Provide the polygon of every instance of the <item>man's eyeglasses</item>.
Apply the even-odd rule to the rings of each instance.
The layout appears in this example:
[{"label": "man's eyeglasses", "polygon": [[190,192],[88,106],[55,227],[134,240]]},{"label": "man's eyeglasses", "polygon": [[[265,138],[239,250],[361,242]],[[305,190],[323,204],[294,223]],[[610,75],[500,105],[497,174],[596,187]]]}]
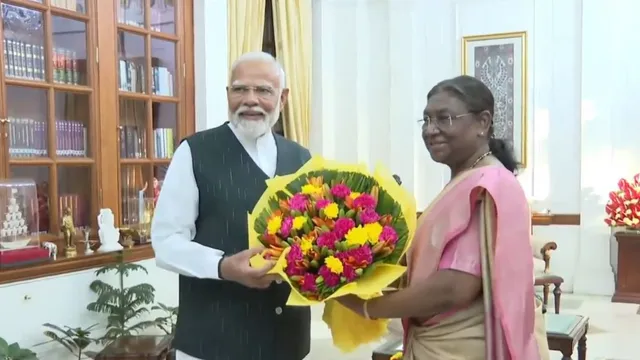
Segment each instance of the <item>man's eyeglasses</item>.
[{"label": "man's eyeglasses", "polygon": [[424,118],[418,120],[424,130],[431,125],[432,125],[441,130],[450,128],[453,124],[453,120],[474,114],[473,112],[453,116],[449,114],[445,115],[439,115],[435,117],[424,116]]},{"label": "man's eyeglasses", "polygon": [[276,90],[269,86],[253,86],[237,85],[229,87],[229,91],[232,96],[242,97],[248,94],[252,91],[256,94],[256,96],[261,98],[268,99],[272,98],[276,96]]}]

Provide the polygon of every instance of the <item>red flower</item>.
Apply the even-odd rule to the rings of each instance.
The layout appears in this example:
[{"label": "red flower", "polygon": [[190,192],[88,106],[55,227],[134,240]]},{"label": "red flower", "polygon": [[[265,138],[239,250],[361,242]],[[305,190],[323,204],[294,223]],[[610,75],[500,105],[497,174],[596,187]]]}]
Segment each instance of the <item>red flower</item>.
[{"label": "red flower", "polygon": [[334,229],[335,235],[336,235],[338,239],[342,239],[349,231],[350,230],[355,227],[355,221],[350,218],[340,218],[335,222]]},{"label": "red flower", "polygon": [[323,248],[321,247],[326,247],[331,250],[335,250],[335,245],[338,240],[338,238],[334,232],[325,232],[318,236],[317,240],[316,244],[317,242],[318,247]]},{"label": "red flower", "polygon": [[317,290],[316,281],[316,277],[314,274],[310,273],[305,273],[301,280],[299,282],[300,287],[301,291],[311,293],[315,293]]},{"label": "red flower", "polygon": [[372,196],[368,194],[362,194],[353,200],[353,205],[355,208],[366,209],[373,209],[377,206],[377,202],[375,198]]},{"label": "red flower", "polygon": [[361,247],[345,251],[336,255],[344,264],[348,264],[354,268],[365,268],[373,262],[373,256],[371,248],[368,246],[361,246]]},{"label": "red flower", "polygon": [[351,194],[351,190],[350,189],[347,185],[343,184],[335,184],[331,189],[331,194],[335,197],[340,199],[344,199]]},{"label": "red flower", "polygon": [[319,275],[322,276],[324,284],[328,287],[331,288],[338,286],[340,283],[340,276],[336,274],[331,272],[327,266],[323,265],[324,266],[321,266],[318,272]]}]

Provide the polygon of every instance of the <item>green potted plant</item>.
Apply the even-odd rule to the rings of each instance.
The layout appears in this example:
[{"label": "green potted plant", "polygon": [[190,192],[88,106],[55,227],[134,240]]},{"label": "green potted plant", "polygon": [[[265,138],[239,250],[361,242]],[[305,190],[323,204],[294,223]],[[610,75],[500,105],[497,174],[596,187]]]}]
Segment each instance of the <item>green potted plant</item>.
[{"label": "green potted plant", "polygon": [[37,354],[28,349],[21,348],[18,343],[14,343],[10,344],[4,339],[0,336],[0,360],[38,360]]},{"label": "green potted plant", "polygon": [[89,358],[93,358],[89,352],[85,352],[85,349],[91,344],[97,341],[97,340],[91,337],[91,331],[98,325],[96,324],[86,328],[82,328],[78,327],[74,328],[67,326],[63,328],[53,324],[46,323],[42,325],[49,330],[44,330],[44,335],[51,340],[35,345],[37,346],[55,342],[63,346],[78,360]]},{"label": "green potted plant", "polygon": [[164,316],[157,317],[154,321],[156,326],[168,335],[174,335],[175,333],[176,322],[178,314],[178,307],[171,307],[166,305],[162,303],[159,303],[151,308],[155,311],[162,311]]},{"label": "green potted plant", "polygon": [[121,252],[117,256],[117,262],[106,266],[97,270],[95,275],[99,276],[114,271],[118,279],[118,283],[114,286],[99,279],[93,281],[89,287],[99,297],[94,301],[86,306],[89,311],[108,314],[106,332],[100,340],[104,343],[110,343],[122,336],[134,335],[147,328],[155,325],[154,321],[136,321],[140,317],[150,312],[146,306],[153,303],[155,299],[155,290],[152,285],[145,283],[125,287],[125,279],[132,273],[138,271],[148,272],[142,265],[131,263],[126,263]]}]

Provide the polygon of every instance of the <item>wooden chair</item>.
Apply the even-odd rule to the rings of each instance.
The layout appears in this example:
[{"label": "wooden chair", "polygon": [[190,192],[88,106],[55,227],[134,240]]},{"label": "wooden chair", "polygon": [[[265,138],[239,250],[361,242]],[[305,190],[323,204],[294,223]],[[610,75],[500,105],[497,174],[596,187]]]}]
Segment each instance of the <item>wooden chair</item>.
[{"label": "wooden chair", "polygon": [[534,286],[543,286],[543,313],[546,313],[546,309],[548,302],[550,290],[550,286],[554,285],[553,293],[554,297],[554,309],[556,314],[558,314],[560,310],[561,285],[564,281],[562,277],[553,274],[550,270],[550,263],[552,252],[557,249],[557,244],[554,242],[549,242],[538,238],[532,235],[532,245],[534,261],[534,271],[535,279]]}]

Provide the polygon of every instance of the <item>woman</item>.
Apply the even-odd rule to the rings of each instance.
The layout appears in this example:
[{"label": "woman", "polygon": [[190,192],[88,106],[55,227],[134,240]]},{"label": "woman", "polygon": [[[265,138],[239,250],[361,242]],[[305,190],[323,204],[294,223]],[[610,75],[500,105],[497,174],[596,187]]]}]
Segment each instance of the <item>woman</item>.
[{"label": "woman", "polygon": [[451,180],[420,218],[414,241],[407,254],[407,286],[397,291],[368,301],[352,296],[340,298],[341,303],[355,312],[369,318],[402,318],[405,342],[405,360],[442,360],[536,360],[549,358],[540,301],[535,298],[533,288],[533,261],[530,242],[530,213],[525,195],[515,176],[518,164],[504,142],[493,137],[494,98],[491,92],[481,81],[469,76],[460,76],[439,83],[429,92],[422,122],[422,136],[432,159],[449,167],[451,171]]}]

